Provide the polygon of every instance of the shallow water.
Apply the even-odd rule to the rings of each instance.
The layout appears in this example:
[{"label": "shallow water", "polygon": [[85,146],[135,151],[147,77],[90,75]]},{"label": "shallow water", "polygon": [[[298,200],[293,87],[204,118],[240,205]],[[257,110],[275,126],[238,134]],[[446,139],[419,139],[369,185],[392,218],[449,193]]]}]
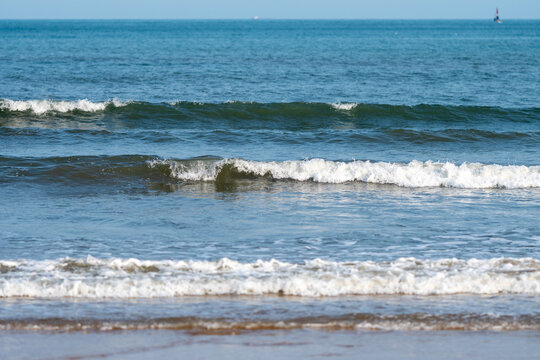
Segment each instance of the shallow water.
[{"label": "shallow water", "polygon": [[[96,358],[123,359],[176,358],[182,356],[193,358],[213,358],[217,353],[222,359],[252,358],[256,356],[261,359],[290,359],[327,357],[348,359],[357,358],[359,354],[365,359],[431,359],[435,353],[439,359],[484,359],[488,357],[499,357],[517,359],[533,359],[539,351],[538,335],[528,331],[522,331],[510,333],[476,332],[351,332],[346,331],[330,332],[312,330],[286,331],[266,331],[244,334],[240,336],[224,336],[218,333],[188,335],[178,332],[153,330],[136,332],[78,333],[10,333],[0,338],[0,344],[8,356],[14,355],[21,359],[68,359],[73,358],[92,359]],[[55,356],[44,353],[43,349],[55,348]],[[99,348],[91,344],[100,343]]]}]

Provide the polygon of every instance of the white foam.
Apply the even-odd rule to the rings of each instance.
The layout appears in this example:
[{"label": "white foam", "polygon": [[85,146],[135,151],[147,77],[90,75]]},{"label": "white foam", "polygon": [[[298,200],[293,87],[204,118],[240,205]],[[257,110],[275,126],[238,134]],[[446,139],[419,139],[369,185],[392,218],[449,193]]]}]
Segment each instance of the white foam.
[{"label": "white foam", "polygon": [[391,262],[356,261],[352,262],[334,262],[317,259],[298,264],[282,262],[275,260],[243,263],[225,258],[217,261],[145,261],[137,259],[98,259],[90,257],[86,259],[67,259],[35,261],[30,260],[0,261],[2,272],[0,279],[0,297],[32,297],[55,298],[61,297],[102,298],[144,298],[212,295],[288,295],[314,297],[352,295],[401,294],[424,295],[473,294],[521,294],[540,295],[540,260],[529,258],[499,258],[483,260],[472,259],[468,260],[449,259],[433,260],[421,260],[413,258],[401,258]]},{"label": "white foam", "polygon": [[63,113],[76,110],[87,112],[92,112],[103,111],[107,106],[112,104],[116,107],[120,107],[128,104],[116,100],[101,102],[92,102],[86,99],[74,101],[35,100],[20,100],[0,99],[0,109],[3,109],[11,111],[31,111],[36,114],[40,115],[52,111]]},{"label": "white foam", "polygon": [[276,179],[290,179],[300,181],[311,181],[325,183],[341,183],[355,181],[382,184],[392,184],[405,187],[443,187],[466,188],[504,188],[511,189],[540,187],[540,166],[506,165],[471,163],[455,164],[450,162],[414,161],[407,163],[401,163],[358,161],[344,162],[316,159],[296,161],[270,162],[251,161],[239,159],[226,159],[215,162],[203,161],[194,161],[187,163],[179,161],[154,161],[149,165],[168,164],[171,169],[171,176],[182,180],[201,181],[214,181],[224,165],[231,165],[239,171],[260,176],[269,174]]},{"label": "white foam", "polygon": [[358,104],[356,103],[334,103],[330,105],[335,109],[340,110],[344,110],[349,111],[355,108]]}]

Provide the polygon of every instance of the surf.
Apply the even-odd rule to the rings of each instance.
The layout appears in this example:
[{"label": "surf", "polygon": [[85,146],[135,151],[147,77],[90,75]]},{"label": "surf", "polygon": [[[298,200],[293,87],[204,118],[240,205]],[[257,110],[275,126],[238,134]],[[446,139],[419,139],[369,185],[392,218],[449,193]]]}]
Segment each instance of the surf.
[{"label": "surf", "polygon": [[27,260],[1,260],[2,277],[0,283],[0,297],[79,298],[137,298],[238,295],[280,295],[310,297],[325,297],[355,295],[449,295],[460,294],[479,295],[502,294],[521,294],[540,295],[540,261],[532,258],[454,259],[425,260],[413,258],[400,258],[393,261],[380,262],[372,261],[355,261],[341,262],[318,259],[306,260],[302,263],[292,263],[275,260],[259,260],[252,262],[241,262],[225,258],[214,261],[184,260],[143,260],[132,258],[99,259],[89,256],[85,259]]},{"label": "surf", "polygon": [[219,161],[207,160],[196,160],[183,162],[171,160],[153,160],[148,163],[151,168],[161,165],[168,165],[171,177],[186,181],[207,181],[224,182],[236,179],[263,178],[278,180],[308,181],[333,184],[352,182],[395,185],[402,187],[442,187],[472,189],[499,188],[511,189],[540,187],[540,166],[507,165],[472,163],[455,164],[450,162],[418,161],[414,160],[408,163],[374,162],[368,160],[334,161],[319,159],[279,161],[264,162],[239,159],[224,159]]}]

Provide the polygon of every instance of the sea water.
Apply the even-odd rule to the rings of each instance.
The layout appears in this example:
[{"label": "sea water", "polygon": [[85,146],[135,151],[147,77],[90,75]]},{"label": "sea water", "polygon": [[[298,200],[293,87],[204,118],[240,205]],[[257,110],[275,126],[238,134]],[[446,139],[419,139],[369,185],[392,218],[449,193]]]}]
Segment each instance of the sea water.
[{"label": "sea water", "polygon": [[360,21],[1,21],[0,35],[0,329],[6,334],[16,330],[81,331],[131,330],[240,331],[314,329],[362,331],[392,330],[539,331],[540,325],[540,21],[524,21]]}]

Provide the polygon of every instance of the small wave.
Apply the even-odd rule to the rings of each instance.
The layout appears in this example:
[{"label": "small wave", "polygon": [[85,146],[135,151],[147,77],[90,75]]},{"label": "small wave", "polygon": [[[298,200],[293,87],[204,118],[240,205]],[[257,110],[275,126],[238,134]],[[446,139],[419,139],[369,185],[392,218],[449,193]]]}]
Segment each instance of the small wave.
[{"label": "small wave", "polygon": [[217,261],[156,261],[117,258],[109,259],[97,259],[90,256],[86,259],[77,259],[0,261],[0,297],[81,298],[143,298],[218,295],[274,295],[314,297],[387,294],[428,295],[472,294],[477,295],[502,294],[540,295],[540,261],[532,258],[505,258],[461,260],[457,259],[423,260],[412,258],[402,258],[389,262],[358,261],[348,262],[336,262],[317,259],[298,264],[275,260],[244,263],[224,258]]},{"label": "small wave", "polygon": [[311,181],[325,183],[363,182],[381,184],[390,184],[406,187],[442,187],[465,188],[505,188],[510,189],[540,187],[540,166],[499,165],[495,164],[489,165],[477,163],[464,163],[459,165],[450,162],[414,161],[407,163],[399,163],[358,161],[344,162],[316,159],[296,161],[268,162],[251,161],[239,159],[226,159],[217,161],[196,161],[186,162],[170,160],[156,160],[149,162],[149,167],[168,164],[171,170],[171,176],[181,180],[200,181],[213,181],[222,182],[237,178],[264,177],[276,179],[287,179],[299,181]]},{"label": "small wave", "polygon": [[47,318],[43,319],[0,320],[0,330],[39,331],[58,331],[62,332],[81,331],[155,330],[177,330],[194,331],[198,333],[279,330],[310,329],[330,331],[349,330],[404,331],[499,331],[540,330],[540,319],[534,315],[519,315],[515,316],[479,314],[472,313],[442,314],[437,315],[422,313],[387,315],[368,313],[355,313],[337,317],[325,316],[272,320],[232,320],[220,318],[181,317],[129,320],[78,319]]},{"label": "small wave", "polygon": [[90,112],[104,111],[108,106],[120,107],[128,105],[117,100],[102,102],[92,102],[86,99],[71,101],[38,100],[20,100],[0,99],[0,109],[15,112],[31,112],[37,115],[41,115],[50,112],[56,112],[63,113],[75,111]]},{"label": "small wave", "polygon": [[425,104],[413,105],[400,105],[353,103],[325,103],[307,102],[267,103],[232,101],[221,103],[205,103],[184,101],[156,103],[144,102],[135,100],[124,102],[116,100],[101,102],[93,102],[86,99],[73,101],[63,100],[22,100],[0,99],[0,109],[3,117],[18,116],[18,112],[30,112],[43,118],[44,114],[64,113],[72,111],[114,113],[115,117],[125,117],[131,120],[151,119],[153,125],[177,125],[180,120],[202,124],[213,122],[243,127],[299,129],[328,128],[337,128],[345,126],[349,128],[367,128],[375,126],[401,125],[411,123],[424,123],[432,127],[435,123],[454,124],[480,124],[491,126],[497,123],[522,123],[535,124],[540,116],[540,108],[508,108],[473,106],[451,106]]}]

